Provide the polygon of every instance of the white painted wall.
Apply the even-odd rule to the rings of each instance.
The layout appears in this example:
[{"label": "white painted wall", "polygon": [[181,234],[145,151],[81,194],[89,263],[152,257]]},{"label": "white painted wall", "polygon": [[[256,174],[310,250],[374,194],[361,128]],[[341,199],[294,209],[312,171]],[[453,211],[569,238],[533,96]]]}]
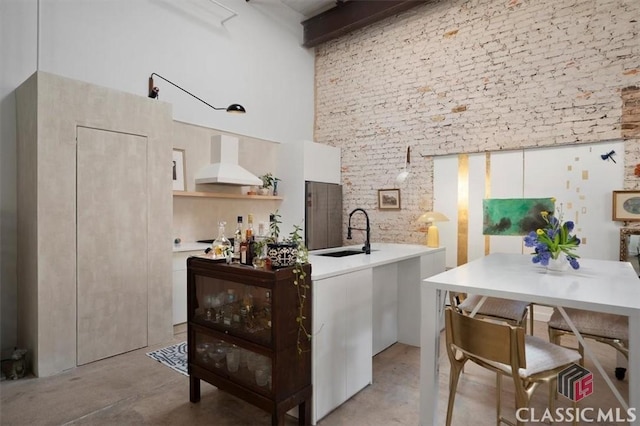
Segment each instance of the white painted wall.
[{"label": "white painted wall", "polygon": [[16,341],[16,142],[14,89],[37,69],[126,92],[147,96],[148,78],[152,72],[160,74],[215,106],[225,107],[232,103],[241,103],[249,112],[243,116],[214,111],[158,78],[154,82],[160,89],[160,99],[173,105],[174,119],[230,132],[278,142],[293,142],[312,139],[314,106],[314,51],[301,47],[303,17],[277,0],[263,0],[252,2],[232,0],[216,0],[238,14],[221,24],[231,14],[208,0],[2,0],[0,6],[0,195],[2,214],[0,226],[1,256],[1,334],[0,349],[12,348]]},{"label": "white painted wall", "polygon": [[[621,153],[624,149],[623,140],[600,143],[509,151],[490,153],[490,181],[487,188],[485,181],[486,169],[485,154],[469,154],[469,194],[462,194],[459,189],[458,168],[458,156],[448,156],[436,157],[434,161],[434,209],[443,213],[449,218],[450,222],[439,222],[440,244],[447,248],[446,267],[455,267],[462,263],[458,257],[459,243],[457,207],[459,201],[468,197],[468,211],[467,262],[485,255],[486,245],[483,233],[483,201],[488,190],[489,198],[535,198],[556,197],[556,208],[562,208],[563,220],[572,220],[576,223],[575,234],[583,240],[577,252],[580,257],[611,260],[617,260],[619,255],[619,224],[611,220],[612,191],[623,186],[624,166],[621,162],[602,161],[601,154],[614,150]],[[524,247],[522,236],[501,236],[491,235],[488,252],[529,253],[530,249]]]}]

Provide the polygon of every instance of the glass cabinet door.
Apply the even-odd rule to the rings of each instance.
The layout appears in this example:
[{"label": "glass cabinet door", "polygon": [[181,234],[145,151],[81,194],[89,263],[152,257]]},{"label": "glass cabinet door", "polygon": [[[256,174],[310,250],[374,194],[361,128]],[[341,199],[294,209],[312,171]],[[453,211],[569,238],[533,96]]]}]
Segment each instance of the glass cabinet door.
[{"label": "glass cabinet door", "polygon": [[202,325],[216,329],[248,340],[263,345],[270,345],[272,340],[272,332],[271,328],[272,320],[272,295],[270,289],[221,279],[197,275],[195,279],[195,295],[194,312],[190,312],[191,320]]},{"label": "glass cabinet door", "polygon": [[226,341],[201,333],[195,332],[195,364],[212,371],[220,376],[227,377],[231,380],[262,393],[270,394],[272,383],[272,363],[270,358],[250,350],[232,344]]}]

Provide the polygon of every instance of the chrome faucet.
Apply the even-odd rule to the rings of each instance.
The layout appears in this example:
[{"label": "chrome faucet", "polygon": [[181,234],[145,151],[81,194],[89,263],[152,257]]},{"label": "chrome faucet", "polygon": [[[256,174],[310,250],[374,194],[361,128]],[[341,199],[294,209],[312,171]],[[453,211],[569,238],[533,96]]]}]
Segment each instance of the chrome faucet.
[{"label": "chrome faucet", "polygon": [[[348,229],[347,235],[346,239],[352,239],[352,229],[361,230],[366,230],[366,240],[364,245],[363,250],[365,254],[371,254],[370,241],[370,224],[369,217],[367,213],[364,209],[360,208],[356,208],[349,214]],[[351,228],[351,219],[354,213],[358,211],[362,212],[366,218],[366,229],[356,228]]]}]

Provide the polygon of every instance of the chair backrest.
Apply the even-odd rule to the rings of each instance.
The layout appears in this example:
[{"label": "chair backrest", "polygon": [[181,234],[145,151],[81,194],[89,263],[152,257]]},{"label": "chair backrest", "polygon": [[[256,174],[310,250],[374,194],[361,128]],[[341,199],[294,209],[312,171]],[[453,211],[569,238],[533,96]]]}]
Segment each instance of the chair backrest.
[{"label": "chair backrest", "polygon": [[448,306],[445,311],[445,322],[447,350],[450,350],[451,343],[470,356],[476,356],[487,360],[510,365],[515,369],[526,368],[524,333],[524,328],[471,317],[463,314]]}]

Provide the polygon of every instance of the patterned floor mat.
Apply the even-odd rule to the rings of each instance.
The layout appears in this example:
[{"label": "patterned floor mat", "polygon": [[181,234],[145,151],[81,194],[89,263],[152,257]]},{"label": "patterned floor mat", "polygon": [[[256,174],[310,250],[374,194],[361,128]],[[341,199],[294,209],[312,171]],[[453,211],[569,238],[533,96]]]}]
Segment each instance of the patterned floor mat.
[{"label": "patterned floor mat", "polygon": [[183,342],[174,345],[153,351],[146,354],[148,356],[173,369],[178,372],[188,376],[187,367],[187,342]]}]

